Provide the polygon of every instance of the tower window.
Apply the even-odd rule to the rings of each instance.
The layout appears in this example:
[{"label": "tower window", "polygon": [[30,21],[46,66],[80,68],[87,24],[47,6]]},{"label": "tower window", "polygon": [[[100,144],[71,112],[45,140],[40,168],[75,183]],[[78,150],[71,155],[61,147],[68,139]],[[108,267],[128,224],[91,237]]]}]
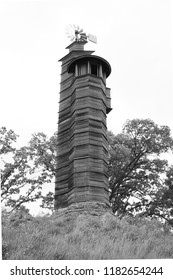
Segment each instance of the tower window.
[{"label": "tower window", "polygon": [[97,77],[98,73],[98,68],[97,64],[91,64],[91,74],[96,75]]},{"label": "tower window", "polygon": [[78,65],[79,71],[79,75],[86,75],[87,71],[87,64],[86,63],[82,63]]}]

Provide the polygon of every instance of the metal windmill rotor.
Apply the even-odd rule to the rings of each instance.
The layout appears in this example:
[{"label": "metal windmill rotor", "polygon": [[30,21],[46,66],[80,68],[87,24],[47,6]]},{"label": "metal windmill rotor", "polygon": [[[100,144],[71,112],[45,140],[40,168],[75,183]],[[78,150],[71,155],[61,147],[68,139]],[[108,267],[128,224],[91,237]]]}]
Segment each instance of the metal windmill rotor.
[{"label": "metal windmill rotor", "polygon": [[77,41],[86,42],[90,41],[96,43],[97,43],[97,39],[96,36],[89,34],[87,36],[86,32],[83,31],[83,28],[81,28],[77,25],[73,24],[69,24],[66,28],[66,32],[67,36],[70,40],[71,41]]}]

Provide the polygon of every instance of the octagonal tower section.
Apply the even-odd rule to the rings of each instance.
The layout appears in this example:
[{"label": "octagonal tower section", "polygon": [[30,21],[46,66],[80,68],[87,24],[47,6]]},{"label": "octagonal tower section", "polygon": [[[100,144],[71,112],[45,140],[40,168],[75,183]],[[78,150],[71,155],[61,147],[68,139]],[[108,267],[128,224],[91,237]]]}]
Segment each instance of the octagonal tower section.
[{"label": "octagonal tower section", "polygon": [[90,201],[101,202],[109,205],[108,174],[107,173],[108,165],[108,149],[107,134],[106,115],[111,111],[110,98],[110,89],[106,87],[106,78],[110,75],[111,69],[110,64],[104,59],[98,56],[93,55],[93,51],[84,51],[84,42],[74,41],[68,48],[70,53],[61,59],[62,65],[60,91],[59,116],[58,127],[57,152],[56,182],[55,185],[55,209],[66,207],[74,203]]}]

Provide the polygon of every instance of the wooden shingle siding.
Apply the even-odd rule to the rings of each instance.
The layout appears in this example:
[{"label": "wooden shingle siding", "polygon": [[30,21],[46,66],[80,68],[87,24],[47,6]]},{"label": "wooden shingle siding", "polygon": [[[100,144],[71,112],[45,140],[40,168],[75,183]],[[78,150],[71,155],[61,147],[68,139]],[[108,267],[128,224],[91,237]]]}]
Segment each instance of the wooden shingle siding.
[{"label": "wooden shingle siding", "polygon": [[[62,67],[60,89],[59,115],[58,126],[57,153],[56,161],[57,160],[55,184],[55,209],[61,208],[77,202],[92,201],[102,202],[106,204],[109,204],[108,177],[108,172],[107,168],[108,156],[107,130],[106,121],[106,114],[111,110],[110,103],[110,89],[106,87],[106,78],[109,74],[110,68],[109,64],[101,58],[92,55],[93,51],[84,51],[81,42],[74,42],[69,47],[69,54],[61,59]],[[92,75],[92,62],[99,71],[94,70]]]}]

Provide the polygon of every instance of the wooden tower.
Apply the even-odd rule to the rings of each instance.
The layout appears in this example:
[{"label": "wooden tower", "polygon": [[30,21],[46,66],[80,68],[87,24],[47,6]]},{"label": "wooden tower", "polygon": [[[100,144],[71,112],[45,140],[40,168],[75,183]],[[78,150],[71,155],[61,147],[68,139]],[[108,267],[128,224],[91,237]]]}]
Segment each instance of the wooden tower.
[{"label": "wooden tower", "polygon": [[93,55],[93,51],[85,51],[84,48],[86,41],[76,40],[68,46],[69,53],[60,60],[62,62],[60,91],[59,114],[58,128],[57,151],[57,161],[55,185],[55,209],[66,207],[73,203],[92,201],[101,202],[105,204],[109,203],[108,179],[107,170],[108,152],[106,114],[111,111],[110,100],[110,89],[106,87],[106,78],[110,75],[111,69],[110,64],[104,59],[98,56]]}]

